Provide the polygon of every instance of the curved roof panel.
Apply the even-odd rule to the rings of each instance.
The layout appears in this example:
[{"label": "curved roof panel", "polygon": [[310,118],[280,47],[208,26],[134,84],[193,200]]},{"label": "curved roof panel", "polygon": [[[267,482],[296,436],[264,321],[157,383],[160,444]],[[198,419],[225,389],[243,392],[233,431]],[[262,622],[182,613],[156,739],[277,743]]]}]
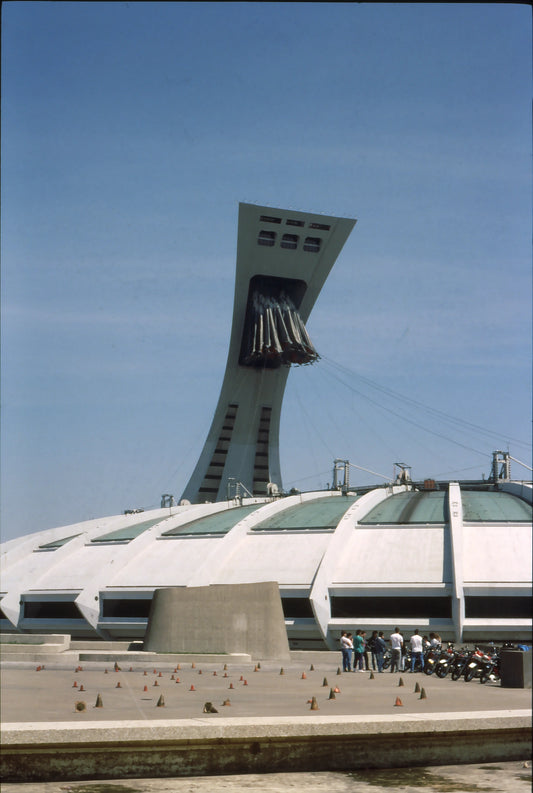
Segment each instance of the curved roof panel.
[{"label": "curved roof panel", "polygon": [[91,539],[91,543],[120,542],[128,542],[137,537],[153,526],[161,522],[162,520],[159,516],[158,518],[144,521],[140,523],[118,529],[95,538]]},{"label": "curved roof panel", "polygon": [[263,503],[230,508],[192,521],[162,533],[162,537],[176,537],[207,535],[225,535],[239,522],[248,515],[263,506]]},{"label": "curved roof panel", "polygon": [[282,586],[293,586],[310,587],[330,539],[329,533],[317,531],[311,534],[301,532],[272,534],[249,532],[238,542],[227,556],[221,559],[211,583],[249,583],[274,580]]},{"label": "curved roof panel", "polygon": [[510,493],[495,491],[472,491],[462,490],[461,495],[463,507],[463,520],[469,522],[532,522],[532,505]]},{"label": "curved roof panel", "polygon": [[491,582],[522,584],[531,582],[531,566],[532,550],[531,525],[525,523],[521,526],[515,526],[512,531],[502,531],[502,526],[481,524],[463,526],[462,554],[463,564],[463,578],[465,583],[493,583]]},{"label": "curved roof panel", "polygon": [[359,523],[365,525],[411,524],[416,523],[426,524],[433,523],[442,524],[447,521],[446,513],[447,509],[447,493],[443,491],[410,491],[394,495],[384,500],[371,510]]},{"label": "curved roof panel", "polygon": [[342,517],[348,509],[357,500],[358,496],[341,496],[337,498],[328,497],[316,499],[295,505],[273,515],[254,526],[251,531],[293,531],[334,530]]},{"label": "curved roof panel", "polygon": [[449,582],[453,580],[448,528],[440,526],[428,527],[405,527],[375,528],[356,526],[344,547],[332,576],[332,585],[337,586],[371,583],[375,585],[384,584],[406,584],[421,583],[440,584]]}]

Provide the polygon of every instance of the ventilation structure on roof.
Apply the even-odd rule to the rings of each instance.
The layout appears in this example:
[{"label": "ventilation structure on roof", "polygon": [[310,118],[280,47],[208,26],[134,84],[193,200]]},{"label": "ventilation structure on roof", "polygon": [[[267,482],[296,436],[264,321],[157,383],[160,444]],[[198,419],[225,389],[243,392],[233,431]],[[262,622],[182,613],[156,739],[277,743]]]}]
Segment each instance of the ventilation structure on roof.
[{"label": "ventilation structure on roof", "polygon": [[257,276],[251,279],[250,284],[241,352],[239,363],[244,366],[276,368],[282,365],[297,365],[314,363],[320,358],[313,345],[298,311],[306,286],[305,282],[293,279],[286,279],[274,277]]}]

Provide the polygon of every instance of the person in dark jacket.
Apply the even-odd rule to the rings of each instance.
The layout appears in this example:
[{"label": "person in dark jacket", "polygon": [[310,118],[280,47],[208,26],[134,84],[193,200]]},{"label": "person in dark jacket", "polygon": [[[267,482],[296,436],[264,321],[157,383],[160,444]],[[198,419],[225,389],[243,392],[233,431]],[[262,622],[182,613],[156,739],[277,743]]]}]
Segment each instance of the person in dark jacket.
[{"label": "person in dark jacket", "polygon": [[379,673],[383,672],[383,667],[384,655],[387,649],[387,646],[383,631],[380,631],[374,642],[377,667]]}]

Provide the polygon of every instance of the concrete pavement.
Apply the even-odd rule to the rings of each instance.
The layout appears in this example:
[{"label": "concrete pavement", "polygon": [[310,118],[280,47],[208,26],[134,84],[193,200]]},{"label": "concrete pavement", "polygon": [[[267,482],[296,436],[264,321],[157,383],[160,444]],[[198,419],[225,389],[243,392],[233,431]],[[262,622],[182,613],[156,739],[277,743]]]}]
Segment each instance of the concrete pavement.
[{"label": "concrete pavement", "polygon": [[465,683],[408,673],[338,673],[338,656],[327,653],[322,656],[301,654],[283,667],[272,662],[223,664],[208,658],[177,662],[162,655],[141,665],[135,656],[121,657],[118,671],[113,661],[83,661],[69,667],[64,661],[39,667],[2,663],[3,778],[43,784],[45,780],[92,780],[100,775],[126,783],[126,778],[217,774],[217,782],[227,774],[281,772],[336,772],[356,768],[431,765],[457,763],[527,760],[530,752],[531,729],[530,690],[506,689],[494,684]]}]

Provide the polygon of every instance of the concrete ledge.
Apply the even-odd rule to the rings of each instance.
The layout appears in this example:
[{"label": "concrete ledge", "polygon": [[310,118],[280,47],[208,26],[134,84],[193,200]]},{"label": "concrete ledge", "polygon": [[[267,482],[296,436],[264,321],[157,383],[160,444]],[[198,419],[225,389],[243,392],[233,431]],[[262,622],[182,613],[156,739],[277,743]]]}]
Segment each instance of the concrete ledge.
[{"label": "concrete ledge", "polygon": [[110,663],[119,662],[117,663],[141,662],[149,664],[155,662],[173,664],[179,663],[240,664],[251,664],[251,656],[247,654],[193,654],[164,654],[153,652],[127,652],[103,653],[96,650],[89,652],[79,652],[79,661],[94,661]]},{"label": "concrete ledge", "polygon": [[62,653],[69,649],[63,644],[48,643],[36,644],[8,644],[2,643],[0,650],[0,654],[3,656],[10,656],[14,655],[21,656],[25,656],[35,654],[39,654],[50,655]]},{"label": "concrete ledge", "polygon": [[98,640],[90,641],[72,640],[70,643],[70,649],[74,651],[89,651],[98,650],[102,652],[110,652],[114,651],[125,652],[129,650],[132,644],[130,641],[110,641]]},{"label": "concrete ledge", "polygon": [[0,643],[3,652],[9,651],[9,647],[16,647],[19,652],[23,650],[25,645],[37,646],[41,647],[46,646],[57,646],[61,647],[61,651],[69,649],[70,645],[70,635],[64,634],[30,634],[8,633],[2,632],[0,635]]},{"label": "concrete ledge", "polygon": [[198,719],[93,723],[81,725],[77,722],[29,724],[4,724],[2,735],[1,774],[4,781],[43,781],[209,775],[301,771],[316,771],[396,767],[519,760],[531,756],[531,710],[447,714],[325,717],[320,716],[265,718],[224,718],[217,715]]}]

